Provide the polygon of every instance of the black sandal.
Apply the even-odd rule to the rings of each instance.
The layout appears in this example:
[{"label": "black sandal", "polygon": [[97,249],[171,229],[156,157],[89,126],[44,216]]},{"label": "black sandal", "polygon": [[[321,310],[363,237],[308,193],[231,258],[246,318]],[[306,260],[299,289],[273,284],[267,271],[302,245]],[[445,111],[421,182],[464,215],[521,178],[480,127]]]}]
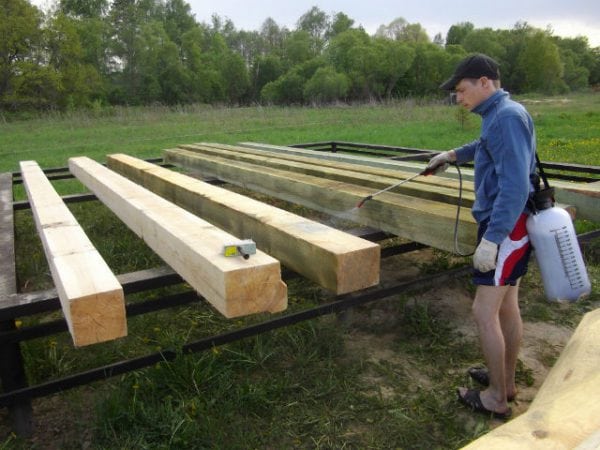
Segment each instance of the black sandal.
[{"label": "black sandal", "polygon": [[473,380],[486,387],[489,386],[489,374],[487,369],[483,367],[472,367],[468,369],[468,374]]},{"label": "black sandal", "polygon": [[509,407],[506,412],[502,413],[487,409],[483,404],[480,397],[480,391],[476,390],[468,389],[464,396],[461,394],[459,389],[457,389],[457,394],[459,402],[468,407],[471,408],[472,411],[484,414],[497,419],[504,420],[508,420],[512,415],[512,411]]},{"label": "black sandal", "polygon": [[[485,387],[489,387],[489,374],[488,370],[484,367],[470,367],[467,372],[470,377],[475,381],[481,385]],[[507,401],[511,402],[515,400],[516,394],[512,396],[507,396]]]}]

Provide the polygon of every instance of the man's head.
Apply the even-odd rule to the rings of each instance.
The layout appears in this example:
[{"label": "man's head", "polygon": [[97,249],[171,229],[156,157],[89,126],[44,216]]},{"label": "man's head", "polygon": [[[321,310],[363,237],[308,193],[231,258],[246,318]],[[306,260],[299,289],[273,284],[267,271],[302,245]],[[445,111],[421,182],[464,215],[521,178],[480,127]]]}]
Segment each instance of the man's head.
[{"label": "man's head", "polygon": [[455,90],[457,94],[457,102],[470,110],[474,108],[491,95],[500,87],[500,80],[499,66],[497,62],[488,56],[481,54],[475,54],[464,59],[458,64],[452,77],[442,84],[440,87],[445,90]]}]

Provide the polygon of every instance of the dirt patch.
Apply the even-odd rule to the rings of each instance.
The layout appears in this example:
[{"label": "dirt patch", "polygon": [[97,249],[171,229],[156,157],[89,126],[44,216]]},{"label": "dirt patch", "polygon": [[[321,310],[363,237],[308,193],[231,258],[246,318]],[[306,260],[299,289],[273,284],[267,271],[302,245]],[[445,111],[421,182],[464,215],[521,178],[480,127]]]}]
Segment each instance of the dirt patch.
[{"label": "dirt patch", "polygon": [[[361,321],[362,328],[372,329],[376,332],[352,332],[347,335],[346,346],[350,354],[359,355],[367,361],[377,364],[384,362],[394,367],[396,372],[412,380],[412,385],[416,388],[435,388],[428,375],[428,371],[414,363],[409,356],[398,352],[397,335],[392,330],[398,327],[398,323],[400,311],[393,307],[393,301],[381,301],[369,306],[357,318],[357,313],[353,313],[352,322]],[[565,346],[573,332],[572,328],[545,322],[529,322],[524,319],[524,335],[519,357],[519,372],[527,374],[527,379],[517,380],[519,392],[518,397],[512,406],[515,416],[524,413],[530,405],[552,366]],[[471,309],[474,290],[466,278],[453,282],[449,282],[420,294],[412,296],[410,301],[422,306],[426,306],[431,312],[441,318],[454,332],[457,338],[468,342],[478,349],[478,332],[472,317]],[[410,279],[416,277],[426,264],[430,264],[435,257],[430,249],[405,255],[401,255],[382,261],[382,285],[389,285],[405,278]],[[372,386],[368,391],[373,395],[379,395],[385,398],[397,394],[389,386],[384,377],[373,375],[367,371],[363,378],[366,385]],[[466,371],[467,367],[443,368],[451,375],[460,375]]]}]

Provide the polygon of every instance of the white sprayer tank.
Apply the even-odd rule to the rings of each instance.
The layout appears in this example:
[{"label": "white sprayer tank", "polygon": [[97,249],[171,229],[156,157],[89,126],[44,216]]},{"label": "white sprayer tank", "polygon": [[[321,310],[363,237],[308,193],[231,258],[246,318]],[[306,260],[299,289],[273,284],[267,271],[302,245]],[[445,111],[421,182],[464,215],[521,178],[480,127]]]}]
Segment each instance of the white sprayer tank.
[{"label": "white sprayer tank", "polygon": [[591,292],[591,286],[572,221],[570,215],[563,209],[555,206],[540,211],[529,216],[526,224],[529,237],[533,247],[540,270],[547,299],[551,301],[575,301]]}]

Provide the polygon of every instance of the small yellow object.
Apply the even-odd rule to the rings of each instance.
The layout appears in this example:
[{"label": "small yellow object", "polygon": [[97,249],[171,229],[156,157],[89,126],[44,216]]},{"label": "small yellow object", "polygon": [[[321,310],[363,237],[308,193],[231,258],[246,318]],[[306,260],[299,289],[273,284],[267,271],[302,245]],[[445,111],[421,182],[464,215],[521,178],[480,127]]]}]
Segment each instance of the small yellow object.
[{"label": "small yellow object", "polygon": [[228,257],[237,255],[237,246],[233,245],[229,246],[225,246],[224,249],[224,256]]},{"label": "small yellow object", "polygon": [[233,243],[229,243],[223,246],[223,255],[226,257],[242,256],[245,259],[247,259],[252,255],[256,253],[256,246],[255,242],[251,239],[245,239]]}]

